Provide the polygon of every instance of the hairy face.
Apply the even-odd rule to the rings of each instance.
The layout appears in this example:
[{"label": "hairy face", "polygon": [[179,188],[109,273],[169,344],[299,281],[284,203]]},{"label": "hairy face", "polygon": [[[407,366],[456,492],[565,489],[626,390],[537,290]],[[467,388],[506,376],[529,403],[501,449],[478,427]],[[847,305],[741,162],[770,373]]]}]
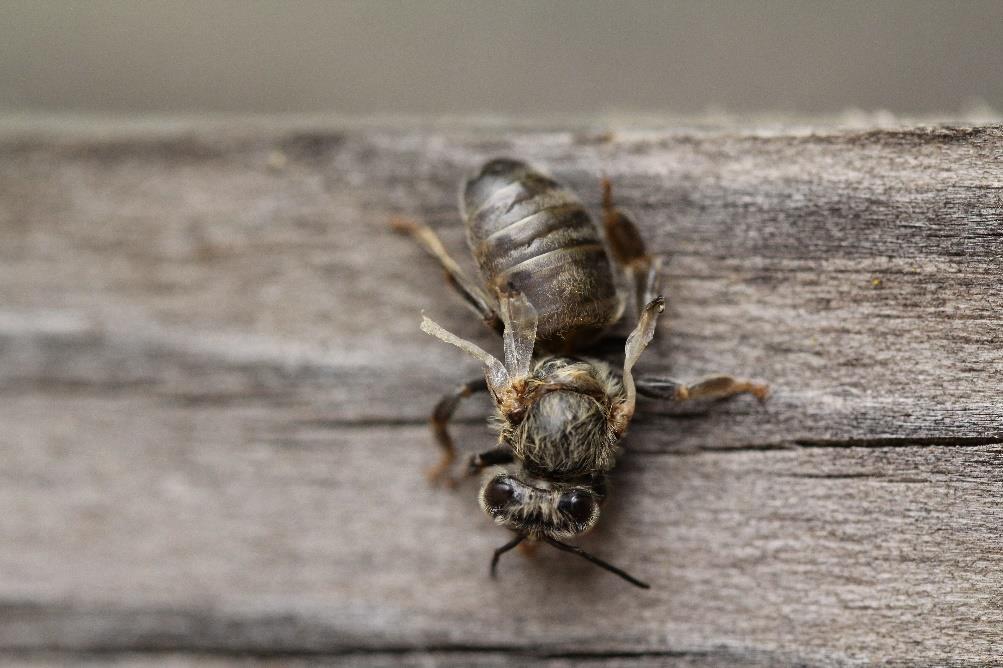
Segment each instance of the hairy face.
[{"label": "hairy face", "polygon": [[506,471],[498,469],[485,479],[479,498],[482,509],[495,519],[496,523],[517,532],[533,536],[545,535],[557,539],[568,538],[587,532],[597,523],[602,496],[596,486],[551,483],[546,481],[533,479],[527,482]]}]

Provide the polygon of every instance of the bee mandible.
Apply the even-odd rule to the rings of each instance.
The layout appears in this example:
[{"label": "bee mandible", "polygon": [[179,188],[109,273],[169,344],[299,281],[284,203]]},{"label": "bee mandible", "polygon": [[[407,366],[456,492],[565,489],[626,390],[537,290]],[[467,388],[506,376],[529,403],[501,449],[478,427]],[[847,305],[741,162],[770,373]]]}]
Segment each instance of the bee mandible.
[{"label": "bee mandible", "polygon": [[[460,203],[470,248],[480,270],[481,284],[470,281],[429,226],[407,219],[394,219],[393,228],[410,235],[442,266],[447,280],[486,325],[503,336],[503,360],[424,317],[420,329],[476,357],[484,366],[484,376],[463,384],[439,400],[429,421],[443,457],[428,475],[434,481],[452,483],[456,450],[446,425],[463,398],[487,391],[495,403],[498,445],[469,459],[467,473],[483,473],[479,505],[498,524],[514,532],[513,539],[493,552],[489,573],[495,577],[499,557],[524,541],[541,541],[584,558],[641,588],[649,585],[565,540],[584,534],[595,527],[608,492],[607,479],[635,411],[638,394],[673,401],[720,398],[748,392],[761,400],[769,393],[766,385],[721,374],[690,384],[663,378],[635,379],[632,368],[652,338],[665,301],[658,293],[659,262],[649,254],[634,222],[613,204],[610,181],[603,179],[602,233],[573,192],[521,161],[503,158],[489,161],[474,176],[461,182]],[[636,326],[626,339],[623,368],[617,369],[599,359],[582,355],[617,323],[628,306],[637,316]]]}]

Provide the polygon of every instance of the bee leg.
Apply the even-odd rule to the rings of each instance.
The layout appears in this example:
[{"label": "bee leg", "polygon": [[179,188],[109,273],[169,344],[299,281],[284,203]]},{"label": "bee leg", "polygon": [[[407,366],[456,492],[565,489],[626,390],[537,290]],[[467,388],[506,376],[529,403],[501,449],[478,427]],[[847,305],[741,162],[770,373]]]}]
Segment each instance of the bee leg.
[{"label": "bee leg", "polygon": [[627,277],[634,290],[634,307],[639,315],[644,307],[659,293],[658,276],[661,258],[653,258],[647,252],[645,244],[635,224],[625,213],[614,206],[612,195],[612,185],[608,178],[604,178],[602,182],[603,196],[603,221],[606,238],[615,261]]},{"label": "bee leg", "polygon": [[682,401],[700,399],[722,399],[745,393],[750,394],[760,401],[764,401],[769,396],[769,386],[746,379],[741,379],[726,375],[710,376],[688,385],[682,382],[668,378],[638,378],[636,382],[638,393],[646,397],[674,401]]},{"label": "bee leg", "polygon": [[505,445],[500,445],[492,449],[479,454],[471,455],[468,462],[467,473],[471,476],[476,475],[489,466],[511,463],[514,459],[514,454],[509,446]]},{"label": "bee leg", "polygon": [[747,379],[741,379],[726,375],[717,375],[704,378],[697,382],[686,386],[686,394],[685,399],[723,399],[739,394],[750,394],[760,401],[764,401],[769,396],[769,385],[757,383]]},{"label": "bee leg", "polygon": [[433,484],[441,483],[451,487],[456,485],[456,480],[451,473],[452,465],[456,457],[456,450],[451,436],[448,430],[448,422],[456,410],[461,400],[475,393],[487,390],[487,381],[482,377],[461,385],[455,390],[443,396],[436,405],[430,419],[430,423],[433,433],[442,453],[441,457],[438,463],[426,472],[429,482]]},{"label": "bee leg", "polygon": [[658,316],[664,309],[664,299],[660,296],[647,303],[642,311],[637,325],[628,337],[625,346],[625,356],[622,376],[625,393],[624,400],[614,406],[610,419],[611,425],[619,438],[623,436],[635,412],[637,389],[632,370],[639,357],[653,338]]},{"label": "bee leg", "polygon": [[478,314],[488,327],[498,332],[502,330],[502,321],[495,309],[483,291],[467,277],[459,266],[449,255],[439,238],[431,228],[424,224],[411,219],[401,218],[393,218],[390,222],[391,228],[399,233],[410,235],[422,248],[426,253],[438,261],[445,273],[447,282],[455,289],[469,306]]}]

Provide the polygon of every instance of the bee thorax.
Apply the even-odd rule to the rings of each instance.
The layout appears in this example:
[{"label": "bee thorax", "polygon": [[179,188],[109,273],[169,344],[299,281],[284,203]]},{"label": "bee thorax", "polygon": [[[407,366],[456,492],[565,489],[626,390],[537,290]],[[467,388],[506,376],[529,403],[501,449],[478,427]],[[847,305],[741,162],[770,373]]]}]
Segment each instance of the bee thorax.
[{"label": "bee thorax", "polygon": [[553,477],[574,477],[596,472],[606,472],[613,468],[616,450],[616,438],[609,427],[607,409],[593,397],[574,391],[558,390],[544,394],[530,406],[520,424],[511,431],[509,441],[513,450],[530,472]]}]

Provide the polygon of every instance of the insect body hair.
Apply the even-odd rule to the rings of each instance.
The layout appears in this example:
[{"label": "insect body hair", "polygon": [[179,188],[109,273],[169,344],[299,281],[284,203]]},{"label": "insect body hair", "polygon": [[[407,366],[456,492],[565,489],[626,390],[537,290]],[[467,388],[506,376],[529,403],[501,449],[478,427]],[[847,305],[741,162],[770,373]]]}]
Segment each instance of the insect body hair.
[{"label": "insect body hair", "polygon": [[611,414],[614,406],[622,399],[623,389],[618,377],[605,362],[565,357],[544,357],[535,361],[529,383],[534,400],[516,422],[500,414],[497,421],[501,428],[500,440],[509,446],[530,473],[555,480],[572,478],[594,473],[606,473],[614,467],[619,437],[612,427]]},{"label": "insect body hair", "polygon": [[521,423],[510,430],[508,438],[513,451],[523,460],[530,471],[553,478],[561,478],[581,475],[591,471],[605,472],[613,467],[617,440],[609,425],[608,410],[592,397],[571,391],[559,390],[542,395],[529,410]]}]

